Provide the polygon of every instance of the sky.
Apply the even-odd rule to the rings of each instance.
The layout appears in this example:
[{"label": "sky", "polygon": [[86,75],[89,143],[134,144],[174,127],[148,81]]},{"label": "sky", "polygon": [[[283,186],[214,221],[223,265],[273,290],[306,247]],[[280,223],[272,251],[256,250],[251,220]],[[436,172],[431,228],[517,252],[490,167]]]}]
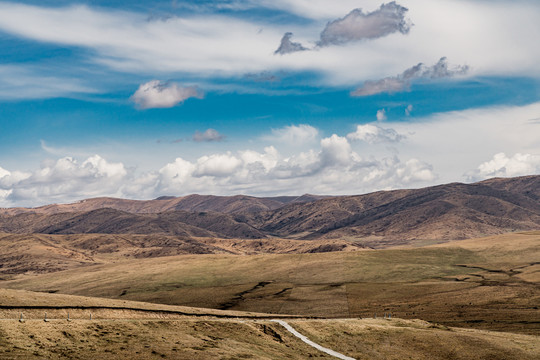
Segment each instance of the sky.
[{"label": "sky", "polygon": [[367,0],[296,0],[148,1],[0,0],[0,207],[37,206],[103,196],[142,199],[193,194],[274,196],[305,194],[346,195],[393,189],[414,188],[452,182],[474,182],[489,178],[540,174],[540,2],[533,0],[405,0],[386,2]]}]

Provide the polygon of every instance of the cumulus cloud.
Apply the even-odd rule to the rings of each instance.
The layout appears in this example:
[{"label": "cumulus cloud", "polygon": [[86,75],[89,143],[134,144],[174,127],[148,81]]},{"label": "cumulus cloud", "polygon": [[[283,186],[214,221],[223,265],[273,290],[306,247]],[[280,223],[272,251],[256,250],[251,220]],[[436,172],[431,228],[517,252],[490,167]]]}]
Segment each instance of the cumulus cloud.
[{"label": "cumulus cloud", "polygon": [[471,181],[475,181],[495,177],[510,177],[527,175],[538,174],[540,173],[540,155],[516,153],[512,157],[508,157],[505,153],[499,153],[494,155],[492,159],[481,164],[480,164],[476,170],[469,173],[467,178]]},{"label": "cumulus cloud", "polygon": [[360,193],[383,188],[393,188],[413,184],[420,184],[431,181],[437,177],[430,165],[415,158],[409,159],[403,162],[395,156],[381,159],[364,159],[353,150],[347,138],[334,135],[320,140],[318,149],[312,149],[284,156],[273,146],[266,147],[263,152],[248,150],[205,155],[193,162],[179,158],[160,169],[152,180],[152,184],[144,184],[145,188],[153,188],[153,197],[165,194],[184,194],[203,191],[204,193],[227,194],[249,191],[253,195],[272,194],[286,194],[310,192],[331,194],[348,193]]},{"label": "cumulus cloud", "polygon": [[194,140],[192,141],[201,142],[217,142],[221,141],[225,139],[225,135],[220,134],[217,130],[210,128],[202,132],[196,131],[192,138]]},{"label": "cumulus cloud", "polygon": [[386,110],[385,109],[381,109],[377,111],[376,115],[377,121],[382,121],[387,120]]},{"label": "cumulus cloud", "polygon": [[307,50],[308,49],[301,45],[303,44],[297,42],[293,42],[291,39],[294,33],[290,32],[286,32],[283,36],[281,40],[280,45],[276,51],[273,53],[276,54],[282,55],[286,54],[301,51]]},{"label": "cumulus cloud", "polygon": [[196,176],[204,176],[223,177],[233,175],[236,169],[237,169],[242,165],[242,161],[238,158],[234,156],[229,152],[225,154],[215,154],[208,156],[204,156],[198,159],[197,161],[195,170],[193,174]]},{"label": "cumulus cloud", "polygon": [[0,179],[11,174],[8,170],[4,169],[1,166],[0,168]]},{"label": "cumulus cloud", "polygon": [[404,34],[408,33],[411,26],[411,22],[405,18],[405,13],[409,10],[393,1],[389,3],[381,5],[379,9],[369,13],[365,13],[360,9],[354,9],[344,17],[328,23],[320,36],[319,46],[338,45],[365,39],[372,39],[382,37],[397,32]]},{"label": "cumulus cloud", "polygon": [[242,193],[256,195],[299,194],[307,192],[330,194],[352,194],[424,183],[437,177],[429,165],[413,158],[402,161],[396,157],[378,159],[364,158],[354,151],[348,138],[334,134],[319,141],[318,147],[284,156],[273,146],[264,147],[264,151],[248,150],[234,152],[220,152],[202,156],[192,161],[179,157],[157,169],[138,174],[133,170],[128,171],[122,163],[111,162],[97,155],[92,156],[81,162],[70,157],[45,162],[40,169],[26,173],[0,169],[0,205],[5,206],[33,206],[56,202],[67,202],[95,196],[110,196],[138,198],[154,198],[163,194],[182,195],[197,193],[228,195]]},{"label": "cumulus cloud", "polygon": [[65,157],[53,162],[49,161],[45,162],[41,168],[33,172],[24,172],[14,171],[0,178],[0,189],[9,192],[6,200],[16,203],[30,203],[45,199],[50,202],[72,200],[82,197],[119,194],[122,186],[127,180],[128,173],[123,164],[109,162],[98,155],[94,155],[81,162],[71,157]]},{"label": "cumulus cloud", "polygon": [[263,137],[266,140],[283,142],[292,145],[299,145],[315,141],[318,137],[319,133],[318,129],[310,125],[304,124],[300,124],[298,125],[292,125],[286,126],[282,128],[272,130],[272,135]]},{"label": "cumulus cloud", "polygon": [[351,92],[351,96],[367,96],[382,93],[392,93],[404,91],[409,89],[412,81],[422,79],[436,79],[452,77],[453,76],[466,74],[469,69],[468,65],[460,65],[450,68],[446,57],[442,57],[434,66],[425,66],[422,62],[412,67],[407,69],[402,73],[393,77],[389,77],[374,81],[368,81],[364,82],[363,86]]},{"label": "cumulus cloud", "polygon": [[366,124],[364,125],[357,125],[356,131],[347,135],[347,139],[354,141],[362,141],[366,142],[370,144],[379,143],[396,143],[406,138],[405,136],[400,134],[395,130],[390,128],[383,128],[376,125],[370,124]]},{"label": "cumulus cloud", "polygon": [[346,138],[333,134],[331,137],[325,138],[321,140],[321,150],[320,155],[322,166],[328,166],[349,165],[354,158],[360,158],[354,153],[353,153],[350,145]]},{"label": "cumulus cloud", "polygon": [[140,109],[159,108],[170,108],[192,97],[198,98],[202,98],[202,94],[195,86],[182,87],[175,83],[165,82],[158,80],[153,80],[140,85],[136,92],[132,95],[131,99]]},{"label": "cumulus cloud", "polygon": [[396,157],[384,159],[373,168],[368,174],[364,176],[362,180],[369,183],[380,182],[382,188],[384,188],[384,184],[391,184],[389,185],[398,183],[404,185],[421,182],[430,182],[436,180],[438,176],[433,170],[432,165],[414,158],[410,159],[403,163]]}]

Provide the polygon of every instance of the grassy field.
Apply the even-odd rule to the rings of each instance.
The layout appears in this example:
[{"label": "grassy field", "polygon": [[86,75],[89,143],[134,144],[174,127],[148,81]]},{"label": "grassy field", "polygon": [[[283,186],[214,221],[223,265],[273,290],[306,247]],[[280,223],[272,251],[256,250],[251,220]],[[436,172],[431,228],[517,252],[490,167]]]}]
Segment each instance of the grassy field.
[{"label": "grassy field", "polygon": [[[247,320],[204,318],[185,318],[172,320],[127,319],[121,320],[53,320],[46,322],[39,320],[28,320],[23,323],[13,320],[0,320],[0,359],[56,358],[65,359],[118,359],[122,358],[141,359],[280,359],[333,358],[305,344],[285,330],[281,325],[265,320]],[[357,359],[495,359],[518,360],[537,359],[540,354],[540,343],[537,336],[452,328],[436,325],[419,320],[385,319],[345,320],[294,320],[289,322],[293,327],[316,342]]]},{"label": "grassy field", "polygon": [[127,260],[101,265],[88,266],[50,274],[20,276],[13,280],[0,282],[1,287],[55,293],[70,294],[188,306],[284,314],[295,314],[330,317],[368,317],[389,312],[402,318],[418,318],[446,325],[534,334],[540,334],[540,288],[539,284],[540,232],[529,232],[455,242],[423,247],[413,247],[371,251],[306,254],[256,255],[186,255],[147,259]]}]

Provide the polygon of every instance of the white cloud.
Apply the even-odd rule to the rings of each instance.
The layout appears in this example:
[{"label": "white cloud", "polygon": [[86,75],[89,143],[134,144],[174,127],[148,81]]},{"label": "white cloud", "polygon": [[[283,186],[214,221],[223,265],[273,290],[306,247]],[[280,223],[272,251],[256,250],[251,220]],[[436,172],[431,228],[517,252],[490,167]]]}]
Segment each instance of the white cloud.
[{"label": "white cloud", "polygon": [[283,142],[293,146],[301,145],[307,143],[313,142],[317,140],[319,135],[319,131],[314,127],[310,125],[304,124],[300,124],[298,125],[292,125],[286,126],[282,128],[272,130],[272,135],[263,137],[264,140]]},{"label": "white cloud", "polygon": [[370,183],[379,183],[380,189],[389,188],[394,188],[395,184],[406,185],[421,182],[432,182],[438,178],[437,174],[433,172],[433,169],[431,165],[415,158],[410,159],[403,163],[396,157],[384,159],[380,164],[363,177],[363,181]]},{"label": "white cloud", "polygon": [[196,131],[192,138],[194,141],[199,142],[217,142],[221,141],[225,139],[225,135],[220,134],[217,130],[210,128],[202,132]]},{"label": "white cloud", "polygon": [[[478,170],[478,166],[498,153],[513,154],[540,154],[540,123],[530,120],[538,117],[540,110],[540,102],[523,106],[502,106],[473,109],[436,114],[423,118],[415,117],[414,121],[402,122],[390,122],[384,123],[399,133],[407,136],[406,140],[397,145],[401,157],[408,158],[418,158],[432,165],[440,176],[439,181],[444,182],[474,180],[470,173]],[[481,176],[488,176],[489,171],[485,168]]]},{"label": "white cloud", "polygon": [[377,111],[376,115],[377,121],[382,121],[387,120],[386,110],[385,109],[381,109]]},{"label": "white cloud", "polygon": [[0,179],[6,176],[12,175],[10,174],[12,173],[6,170],[1,167],[0,168]]},{"label": "white cloud", "polygon": [[366,124],[364,125],[357,125],[356,131],[347,135],[348,139],[353,141],[358,140],[366,142],[370,144],[379,143],[395,143],[402,140],[406,137],[400,134],[393,129],[389,128],[383,128],[376,125],[370,124]]},{"label": "white cloud", "polygon": [[241,160],[230,153],[224,154],[215,154],[208,156],[204,156],[198,159],[194,173],[195,176],[206,176],[223,177],[232,175],[242,164]]},{"label": "white cloud", "polygon": [[0,178],[0,189],[9,192],[6,200],[13,203],[30,204],[45,200],[49,202],[72,200],[83,197],[91,196],[120,195],[122,185],[127,182],[128,174],[122,163],[110,163],[98,155],[93,155],[81,163],[70,157],[62,158],[56,161],[46,161],[41,168],[32,172],[26,172],[14,171]]},{"label": "white cloud", "polygon": [[136,92],[132,95],[131,99],[140,109],[159,108],[170,108],[192,97],[201,98],[202,95],[197,88],[192,86],[188,87],[182,87],[174,83],[164,82],[157,80],[153,80],[140,85]]},{"label": "white cloud", "polygon": [[[11,191],[11,189],[6,190],[1,188],[2,187],[0,184],[0,200],[4,200],[6,197],[10,195]],[[1,185],[2,178],[6,177],[12,174],[8,171],[0,167],[0,183]]]},{"label": "white cloud", "polygon": [[161,195],[184,195],[192,193],[227,195],[242,193],[254,195],[300,194],[305,192],[332,194],[355,194],[387,188],[424,184],[434,179],[435,175],[430,166],[413,158],[402,162],[396,157],[366,160],[355,152],[346,138],[335,135],[321,139],[318,148],[282,156],[274,146],[268,146],[261,152],[249,149],[236,152],[227,152],[204,155],[193,162],[179,157],[158,169],[138,174],[133,171],[128,172],[123,164],[110,162],[97,155],[92,156],[81,162],[73,158],[67,157],[45,162],[40,169],[27,173],[2,171],[0,179],[0,205],[5,206],[33,206],[56,202],[67,202],[95,196],[112,196],[134,198],[154,198]]},{"label": "white cloud", "polygon": [[186,185],[196,168],[196,165],[179,157],[172,163],[168,163],[159,170],[157,176],[153,179],[152,177],[148,177],[148,182],[154,181],[160,183],[154,183],[152,187],[160,190],[164,193],[173,194],[181,188],[184,187],[188,189]]},{"label": "white cloud", "polygon": [[353,153],[350,145],[346,138],[333,134],[331,137],[325,138],[321,140],[321,151],[320,155],[321,161],[323,166],[329,166],[350,165],[352,160],[355,158],[360,158],[355,154]]},{"label": "white cloud", "polygon": [[[265,71],[313,71],[323,74],[319,78],[326,85],[355,85],[372,78],[386,79],[386,84],[378,84],[388,91],[404,88],[400,81],[388,77],[403,71],[403,64],[415,64],[421,61],[432,62],[445,55],[454,63],[471,65],[471,72],[467,75],[540,76],[540,47],[535,46],[540,34],[537,24],[540,11],[540,3],[529,1],[496,2],[453,0],[404,0],[398,2],[409,9],[408,13],[415,25],[406,37],[398,33],[359,43],[351,42],[341,46],[324,47],[312,52],[303,51],[285,56],[273,56],[276,46],[286,31],[293,31],[298,37],[300,43],[316,43],[325,21],[341,16],[358,6],[356,1],[331,1],[282,0],[251,3],[279,9],[315,19],[302,25],[258,23],[223,15],[194,15],[164,19],[148,19],[147,14],[100,9],[83,6],[45,7],[6,2],[0,3],[0,30],[17,36],[39,41],[90,49],[91,57],[84,59],[94,64],[104,65],[121,72],[141,74],[186,74],[203,79],[234,76]],[[365,13],[374,11],[381,1],[367,1]]]},{"label": "white cloud", "polygon": [[515,153],[512,157],[507,157],[505,153],[499,153],[494,155],[492,159],[481,164],[480,164],[476,170],[469,173],[469,179],[472,181],[485,179],[493,177],[510,177],[536,174],[540,174],[540,155]]},{"label": "white cloud", "polygon": [[274,146],[269,146],[264,148],[264,153],[260,153],[252,150],[248,150],[240,151],[239,154],[240,157],[243,162],[250,171],[258,167],[266,174],[272,169],[276,167],[280,158],[279,152],[277,150]]},{"label": "white cloud", "polygon": [[45,72],[51,72],[35,66],[11,65],[0,65],[0,98],[5,99],[30,99],[51,98],[76,94],[83,94],[96,93],[97,90],[84,84],[80,79],[69,77],[62,77],[45,74]]},{"label": "white cloud", "polygon": [[[262,6],[273,9],[277,9],[292,13],[298,16],[314,19],[325,20],[335,18],[343,15],[358,6],[358,0],[346,0],[332,1],[330,2],[326,0],[251,0],[251,3],[255,6]],[[381,0],[364,0],[363,4],[374,10],[381,4]]]}]

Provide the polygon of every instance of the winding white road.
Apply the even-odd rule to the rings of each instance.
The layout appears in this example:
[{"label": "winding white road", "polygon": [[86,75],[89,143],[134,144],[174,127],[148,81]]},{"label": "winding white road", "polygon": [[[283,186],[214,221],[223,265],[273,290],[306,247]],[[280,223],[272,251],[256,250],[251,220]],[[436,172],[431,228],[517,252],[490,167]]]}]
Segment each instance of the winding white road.
[{"label": "winding white road", "polygon": [[294,335],[306,343],[315,348],[325,353],[340,359],[345,360],[355,360],[355,359],[342,354],[330,349],[324,347],[308,339],[308,338],[297,331],[290,325],[286,321],[274,319],[270,321],[277,322]]}]

